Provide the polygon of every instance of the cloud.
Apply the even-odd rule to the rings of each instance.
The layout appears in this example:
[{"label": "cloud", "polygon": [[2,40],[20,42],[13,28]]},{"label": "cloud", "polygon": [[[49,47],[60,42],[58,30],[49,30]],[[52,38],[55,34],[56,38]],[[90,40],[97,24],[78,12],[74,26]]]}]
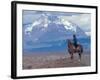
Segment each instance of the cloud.
[{"label": "cloud", "polygon": [[85,32],[86,35],[89,36],[91,35],[91,32]]},{"label": "cloud", "polygon": [[[46,16],[50,16],[56,17],[60,19],[63,19],[65,21],[69,21],[77,25],[82,29],[85,31],[90,31],[91,21],[91,14],[87,13],[79,13],[65,12],[61,12],[47,11],[25,11],[27,10],[23,11],[23,24],[32,23],[38,19],[39,17],[40,19],[41,14],[43,17],[42,13],[43,14]],[[45,24],[48,22],[47,19],[44,21],[44,25]],[[50,19],[54,19],[51,17],[50,17]],[[46,27],[48,26],[46,25],[45,25]]]},{"label": "cloud", "polygon": [[60,18],[65,20],[66,21],[67,20],[77,25],[82,29],[85,31],[90,31],[91,21],[91,15],[89,14],[78,14],[78,15],[64,16],[60,16]]},{"label": "cloud", "polygon": [[31,23],[40,17],[42,13],[43,14],[49,16],[57,17],[55,16],[59,17],[57,16],[63,16],[61,15],[66,16],[78,15],[79,13],[65,12],[61,12],[47,11],[42,11],[28,10],[23,10],[23,24],[27,24]]}]

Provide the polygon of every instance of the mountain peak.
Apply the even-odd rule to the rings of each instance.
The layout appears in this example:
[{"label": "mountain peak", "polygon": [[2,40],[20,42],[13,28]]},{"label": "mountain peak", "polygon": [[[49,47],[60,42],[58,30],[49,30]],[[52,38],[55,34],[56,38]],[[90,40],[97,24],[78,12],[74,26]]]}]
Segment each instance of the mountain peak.
[{"label": "mountain peak", "polygon": [[[25,34],[31,35],[33,41],[36,41],[41,40],[42,41],[49,40],[64,39],[70,38],[73,34],[75,34],[79,37],[83,37],[87,36],[83,30],[75,24],[67,20],[61,19],[60,18],[56,16],[56,17],[51,15],[41,14],[39,18],[30,25],[32,26],[27,26],[25,29]],[[34,40],[35,39],[37,40]]]},{"label": "mountain peak", "polygon": [[55,16],[48,15],[44,14],[41,14],[41,15],[37,20],[32,23],[30,27],[28,27],[25,29],[25,33],[31,33],[33,28],[36,26],[41,27],[41,26],[45,28],[49,27],[48,26],[48,24],[52,24],[55,23],[56,25],[60,24],[64,25],[65,29],[68,30],[73,30],[71,31],[76,32],[76,26],[70,22],[66,20],[60,19],[59,17]]}]

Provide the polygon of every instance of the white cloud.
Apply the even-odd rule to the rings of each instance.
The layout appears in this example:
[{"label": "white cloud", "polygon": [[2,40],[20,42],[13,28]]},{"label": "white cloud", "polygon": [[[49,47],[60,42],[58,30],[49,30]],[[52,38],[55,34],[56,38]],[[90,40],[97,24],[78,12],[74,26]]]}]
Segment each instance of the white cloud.
[{"label": "white cloud", "polygon": [[86,35],[89,36],[91,35],[91,32],[85,32]]},{"label": "white cloud", "polygon": [[[26,27],[25,32],[25,34],[31,35],[30,34],[32,31],[34,27],[35,26],[40,25],[40,27],[43,26],[41,27],[47,28],[48,27],[48,23],[50,23],[50,21],[49,21],[47,16],[45,14],[41,14],[40,16],[39,14],[39,18],[34,20],[31,25]],[[43,30],[43,29],[42,28],[42,30]]]},{"label": "white cloud", "polygon": [[59,17],[65,21],[67,20],[78,25],[79,27],[85,31],[86,30],[90,30],[91,22],[91,15],[89,14],[80,14],[76,15],[66,16],[61,16]]},{"label": "white cloud", "polygon": [[73,24],[68,21],[62,18],[61,17],[61,21],[64,25],[65,29],[74,31],[75,33],[76,31],[76,27],[72,25]]},{"label": "white cloud", "polygon": [[39,23],[41,22],[36,21],[34,22],[33,22],[31,26],[26,27],[25,32],[26,35],[27,33],[30,34],[34,26],[41,24]]}]

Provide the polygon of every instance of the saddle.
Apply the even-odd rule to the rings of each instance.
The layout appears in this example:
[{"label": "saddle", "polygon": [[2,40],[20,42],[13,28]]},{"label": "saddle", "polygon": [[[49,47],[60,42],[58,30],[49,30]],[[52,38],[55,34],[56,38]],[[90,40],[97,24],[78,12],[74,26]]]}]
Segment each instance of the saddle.
[{"label": "saddle", "polygon": [[73,46],[73,48],[75,51],[79,50],[78,44],[76,48],[76,46]]}]

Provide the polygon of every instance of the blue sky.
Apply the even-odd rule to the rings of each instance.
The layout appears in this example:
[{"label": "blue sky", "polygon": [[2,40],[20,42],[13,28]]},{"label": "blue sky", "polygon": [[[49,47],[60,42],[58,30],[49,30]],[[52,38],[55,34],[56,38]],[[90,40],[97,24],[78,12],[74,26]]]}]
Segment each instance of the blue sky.
[{"label": "blue sky", "polygon": [[[90,30],[91,24],[91,14],[87,13],[79,13],[65,12],[56,12],[42,11],[35,11],[23,10],[23,24],[27,24],[35,22],[39,17],[40,19],[40,16],[44,14],[44,15],[49,16],[55,17],[53,18],[55,19],[59,19],[63,21],[65,23],[67,20],[77,25],[83,30],[87,33],[86,34],[90,35],[91,28]],[[49,17],[48,19],[50,19]]]}]

